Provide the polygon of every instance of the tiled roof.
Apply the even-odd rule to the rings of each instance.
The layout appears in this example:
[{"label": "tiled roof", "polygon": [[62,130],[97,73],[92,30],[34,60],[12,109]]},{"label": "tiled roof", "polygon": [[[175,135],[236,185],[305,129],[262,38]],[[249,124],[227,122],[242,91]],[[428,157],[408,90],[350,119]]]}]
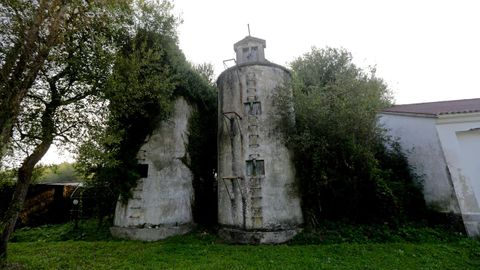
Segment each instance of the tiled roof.
[{"label": "tiled roof", "polygon": [[421,103],[411,104],[395,105],[389,108],[383,110],[383,112],[388,113],[399,113],[416,114],[436,116],[441,115],[448,114],[471,113],[476,112],[480,112],[480,97],[475,99],[470,99],[456,100],[435,102]]}]

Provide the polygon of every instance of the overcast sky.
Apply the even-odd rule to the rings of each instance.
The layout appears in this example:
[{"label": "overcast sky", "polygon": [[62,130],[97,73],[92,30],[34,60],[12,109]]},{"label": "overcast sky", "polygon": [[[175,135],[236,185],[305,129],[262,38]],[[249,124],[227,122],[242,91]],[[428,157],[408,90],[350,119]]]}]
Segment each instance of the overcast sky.
[{"label": "overcast sky", "polygon": [[179,28],[180,46],[189,60],[195,63],[209,62],[214,64],[217,76],[224,70],[222,61],[234,57],[233,44],[248,35],[247,24],[250,24],[251,35],[267,40],[266,58],[271,61],[288,67],[288,63],[310,50],[313,45],[319,48],[327,46],[345,48],[353,54],[354,62],[363,68],[374,64],[377,68],[377,74],[386,81],[393,93],[398,104],[480,97],[479,67],[480,59],[480,1],[428,1],[424,0],[408,1],[354,1],[276,0],[244,0],[240,1],[222,0],[174,0],[175,12],[184,19]]},{"label": "overcast sky", "polygon": [[[191,62],[198,63],[208,62],[214,64],[217,76],[224,70],[223,61],[234,57],[233,44],[248,35],[247,24],[250,24],[251,35],[267,40],[266,57],[271,61],[288,67],[288,63],[310,50],[313,45],[321,49],[326,46],[335,47],[342,47],[352,52],[355,63],[362,67],[377,66],[377,75],[385,80],[394,94],[395,100],[399,104],[480,97],[479,67],[480,59],[480,1],[457,0],[453,1],[400,0],[396,1],[352,1],[278,0],[243,0],[239,1],[225,0],[175,0],[175,13],[181,16],[183,21],[179,28],[180,47]],[[48,163],[60,161],[57,151],[50,151],[42,162]]]}]

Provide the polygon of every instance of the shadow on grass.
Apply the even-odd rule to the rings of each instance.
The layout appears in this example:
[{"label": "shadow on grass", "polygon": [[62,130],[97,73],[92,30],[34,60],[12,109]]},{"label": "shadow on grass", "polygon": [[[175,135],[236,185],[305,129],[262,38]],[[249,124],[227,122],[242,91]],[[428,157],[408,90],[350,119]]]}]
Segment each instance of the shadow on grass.
[{"label": "shadow on grass", "polygon": [[353,224],[342,222],[325,222],[314,229],[306,229],[289,242],[289,244],[297,245],[312,244],[327,244],[350,243],[357,243],[361,244],[372,243],[395,243],[399,242],[416,243],[439,243],[456,242],[467,238],[464,232],[440,225],[436,226],[427,226],[424,224],[405,224],[398,226],[393,226],[389,224]]},{"label": "shadow on grass", "polygon": [[44,242],[71,241],[112,241],[116,240],[110,235],[108,222],[99,223],[99,220],[90,219],[92,220],[84,220],[80,221],[76,229],[73,222],[66,223],[62,224],[44,225],[37,227],[25,227],[15,231],[10,242]]},{"label": "shadow on grass", "polygon": [[[423,224],[411,224],[393,227],[388,224],[351,224],[343,222],[325,222],[315,229],[306,229],[289,242],[286,245],[306,245],[352,243],[357,243],[361,244],[370,243],[394,243],[398,242],[417,243],[439,243],[456,242],[466,238],[466,235],[462,232],[449,229],[442,226],[426,226]],[[109,230],[110,222],[104,222],[100,224],[97,220],[92,219],[90,220],[81,220],[77,229],[72,222],[63,224],[48,225],[32,228],[26,227],[15,231],[14,235],[10,242],[47,242],[70,241],[123,241],[112,237]],[[184,244],[199,243],[224,243],[216,234],[216,230],[198,227],[189,234],[171,237],[161,242],[166,243]]]}]

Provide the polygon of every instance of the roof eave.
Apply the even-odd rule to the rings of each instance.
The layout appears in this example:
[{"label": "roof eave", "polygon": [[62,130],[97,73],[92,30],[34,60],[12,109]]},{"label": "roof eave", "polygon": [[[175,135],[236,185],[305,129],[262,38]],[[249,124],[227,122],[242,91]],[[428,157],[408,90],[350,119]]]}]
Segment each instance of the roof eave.
[{"label": "roof eave", "polygon": [[383,114],[395,115],[406,116],[415,117],[432,118],[438,118],[438,115],[436,114],[425,113],[403,112],[382,111],[381,111],[380,113]]}]

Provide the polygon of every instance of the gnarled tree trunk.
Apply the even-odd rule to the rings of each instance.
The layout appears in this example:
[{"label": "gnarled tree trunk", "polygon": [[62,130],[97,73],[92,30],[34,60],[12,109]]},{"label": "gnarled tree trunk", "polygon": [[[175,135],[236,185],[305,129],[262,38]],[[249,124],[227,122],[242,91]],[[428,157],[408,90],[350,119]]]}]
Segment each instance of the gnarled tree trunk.
[{"label": "gnarled tree trunk", "polygon": [[55,132],[54,115],[56,110],[60,104],[60,100],[52,97],[52,101],[46,105],[45,111],[42,117],[41,124],[42,132],[41,143],[37,145],[32,153],[26,157],[18,171],[18,177],[15,190],[8,208],[0,224],[1,233],[0,244],[0,266],[6,263],[8,241],[13,231],[19,214],[23,207],[29,186],[32,180],[32,173],[35,166],[41,159],[45,155],[53,141]]}]

